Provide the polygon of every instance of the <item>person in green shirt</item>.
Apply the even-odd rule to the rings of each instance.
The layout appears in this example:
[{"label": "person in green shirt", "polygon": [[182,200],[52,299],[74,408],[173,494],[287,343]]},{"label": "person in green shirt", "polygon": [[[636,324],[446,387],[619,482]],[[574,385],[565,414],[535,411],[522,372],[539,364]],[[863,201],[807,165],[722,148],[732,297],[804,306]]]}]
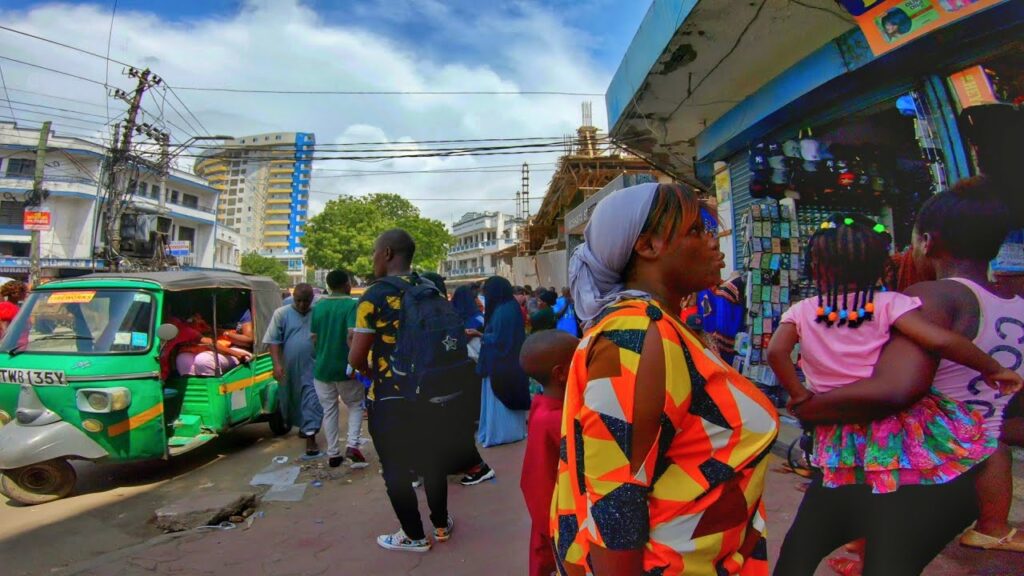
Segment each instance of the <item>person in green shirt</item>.
[{"label": "person in green shirt", "polygon": [[[358,447],[364,412],[365,388],[356,378],[348,363],[350,332],[355,326],[358,301],[350,296],[351,290],[350,274],[344,270],[333,270],[325,278],[331,295],[319,300],[313,308],[312,315],[311,332],[315,348],[314,385],[324,414],[323,425],[328,446],[329,466],[338,468],[347,457],[352,468],[365,468],[368,464]],[[339,398],[348,408],[347,446],[343,456],[340,445]]]},{"label": "person in green shirt", "polygon": [[551,291],[546,290],[542,290],[538,296],[539,303],[537,311],[530,315],[531,332],[534,333],[547,330],[555,329],[557,321],[553,308],[557,301],[557,294]]}]

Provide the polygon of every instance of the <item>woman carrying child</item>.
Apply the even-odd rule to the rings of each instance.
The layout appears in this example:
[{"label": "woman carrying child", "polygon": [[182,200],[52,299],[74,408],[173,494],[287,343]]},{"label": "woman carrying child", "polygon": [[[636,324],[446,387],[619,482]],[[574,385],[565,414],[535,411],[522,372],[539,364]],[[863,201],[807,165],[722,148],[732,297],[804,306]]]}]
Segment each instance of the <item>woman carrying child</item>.
[{"label": "woman carrying child", "polygon": [[[768,350],[773,368],[794,397],[790,408],[806,423],[816,424],[814,461],[823,471],[809,488],[781,552],[775,574],[790,576],[813,573],[821,559],[845,542],[866,537],[863,574],[918,574],[944,546],[977,515],[971,492],[979,467],[996,449],[995,436],[986,428],[986,413],[972,410],[976,405],[961,393],[971,387],[981,397],[999,397],[1020,388],[1020,379],[977,347],[995,352],[984,333],[976,299],[974,310],[953,311],[944,318],[928,308],[928,298],[882,291],[875,285],[883,270],[889,239],[884,228],[862,218],[841,216],[829,219],[809,242],[807,263],[820,295],[793,306]],[[987,260],[994,256],[1007,230],[998,206],[983,198],[970,199],[961,190],[937,195],[923,206],[914,232],[915,253],[932,244],[934,254],[943,249],[951,259],[980,263],[982,281]],[[789,355],[797,340],[801,342],[802,362],[811,390],[801,388]],[[934,377],[937,360],[933,353],[948,359],[942,364],[963,371],[956,383]],[[953,213],[974,237],[950,233]],[[968,283],[954,279],[944,290],[970,289]],[[962,322],[973,319],[973,329]],[[892,329],[893,344],[886,347]]]}]

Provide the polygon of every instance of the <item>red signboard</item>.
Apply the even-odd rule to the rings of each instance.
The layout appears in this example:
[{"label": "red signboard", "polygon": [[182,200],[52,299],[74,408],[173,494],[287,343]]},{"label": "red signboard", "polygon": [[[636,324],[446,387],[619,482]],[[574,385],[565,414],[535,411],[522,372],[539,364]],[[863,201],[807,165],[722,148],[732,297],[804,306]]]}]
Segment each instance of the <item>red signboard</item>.
[{"label": "red signboard", "polygon": [[51,212],[48,210],[24,210],[23,229],[30,230],[47,231],[51,230]]}]

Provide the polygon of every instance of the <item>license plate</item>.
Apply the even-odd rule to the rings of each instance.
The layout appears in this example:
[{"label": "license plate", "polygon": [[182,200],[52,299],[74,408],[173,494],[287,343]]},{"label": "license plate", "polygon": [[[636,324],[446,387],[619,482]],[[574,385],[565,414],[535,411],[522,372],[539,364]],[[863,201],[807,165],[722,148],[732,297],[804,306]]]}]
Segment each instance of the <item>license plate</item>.
[{"label": "license plate", "polygon": [[48,370],[6,369],[0,369],[0,382],[15,384],[29,384],[39,386],[67,386],[68,384],[64,371]]}]

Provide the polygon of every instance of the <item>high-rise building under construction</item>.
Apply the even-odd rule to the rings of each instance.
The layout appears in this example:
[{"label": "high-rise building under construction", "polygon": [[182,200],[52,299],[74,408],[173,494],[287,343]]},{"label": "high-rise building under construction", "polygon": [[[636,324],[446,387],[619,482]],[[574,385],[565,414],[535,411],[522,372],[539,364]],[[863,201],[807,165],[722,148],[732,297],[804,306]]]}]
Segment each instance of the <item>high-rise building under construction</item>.
[{"label": "high-rise building under construction", "polygon": [[309,193],[315,137],[313,133],[281,132],[242,137],[228,141],[214,149],[207,150],[197,161],[194,168],[196,174],[208,180],[212,187],[221,191],[217,217],[218,224],[239,231],[242,253],[255,252],[282,260],[294,282],[303,281],[305,276],[303,238],[308,216]]}]

